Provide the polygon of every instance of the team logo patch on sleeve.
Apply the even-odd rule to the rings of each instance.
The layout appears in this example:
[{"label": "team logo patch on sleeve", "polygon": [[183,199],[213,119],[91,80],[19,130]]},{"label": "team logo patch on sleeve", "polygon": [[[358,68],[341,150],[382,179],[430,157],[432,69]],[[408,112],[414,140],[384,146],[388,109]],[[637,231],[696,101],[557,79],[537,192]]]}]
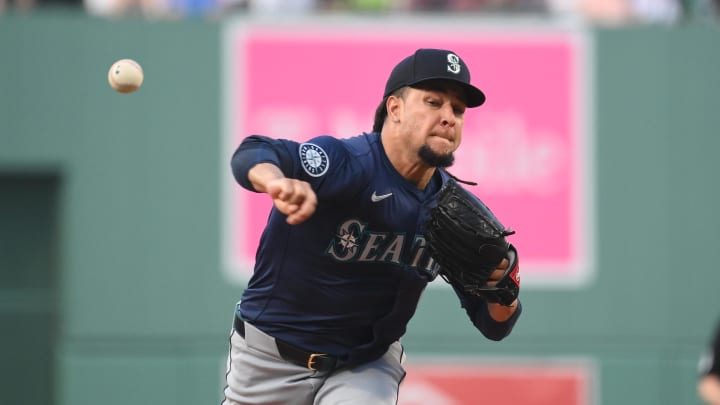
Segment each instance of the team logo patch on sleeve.
[{"label": "team logo patch on sleeve", "polygon": [[299,148],[299,152],[301,163],[305,172],[314,177],[318,177],[323,175],[327,172],[329,165],[329,159],[327,154],[320,146],[310,143],[302,143]]}]

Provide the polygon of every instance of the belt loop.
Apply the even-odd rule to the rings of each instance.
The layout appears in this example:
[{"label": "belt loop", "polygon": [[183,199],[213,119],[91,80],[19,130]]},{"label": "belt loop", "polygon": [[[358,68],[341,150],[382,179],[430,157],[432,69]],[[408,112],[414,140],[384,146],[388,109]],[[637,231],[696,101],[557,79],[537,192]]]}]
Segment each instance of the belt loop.
[{"label": "belt loop", "polygon": [[244,338],[245,336],[245,328],[244,321],[236,314],[234,318],[233,327],[236,332],[242,337]]}]

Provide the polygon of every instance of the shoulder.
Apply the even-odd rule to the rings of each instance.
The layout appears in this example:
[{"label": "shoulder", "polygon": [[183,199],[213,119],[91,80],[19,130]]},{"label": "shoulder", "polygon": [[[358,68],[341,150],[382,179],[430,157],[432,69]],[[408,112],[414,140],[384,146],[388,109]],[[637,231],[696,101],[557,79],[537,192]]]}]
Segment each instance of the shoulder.
[{"label": "shoulder", "polygon": [[[372,167],[363,156],[368,156],[371,149],[370,142],[364,134],[349,138],[338,138],[327,135],[318,136],[290,145],[289,152],[297,163],[297,176],[300,176],[313,183],[323,183],[325,188],[330,184],[356,184],[364,182],[367,178],[372,176]],[[329,176],[333,181],[325,181]]]},{"label": "shoulder", "polygon": [[379,138],[378,134],[369,133],[362,134],[348,138],[338,138],[327,135],[319,136],[298,144],[298,152],[301,159],[305,159],[313,157],[317,158],[328,159],[330,164],[337,166],[360,164],[365,167],[368,161],[374,160],[374,150]]},{"label": "shoulder", "polygon": [[364,155],[370,153],[373,145],[377,143],[379,139],[379,135],[372,133],[365,133],[349,138],[338,138],[328,135],[317,136],[299,144],[301,145],[314,146],[322,148],[328,152],[339,153],[343,153],[354,156]]},{"label": "shoulder", "polygon": [[345,139],[343,140],[349,153],[357,157],[371,154],[378,144],[380,138],[378,133],[364,133],[354,137]]}]

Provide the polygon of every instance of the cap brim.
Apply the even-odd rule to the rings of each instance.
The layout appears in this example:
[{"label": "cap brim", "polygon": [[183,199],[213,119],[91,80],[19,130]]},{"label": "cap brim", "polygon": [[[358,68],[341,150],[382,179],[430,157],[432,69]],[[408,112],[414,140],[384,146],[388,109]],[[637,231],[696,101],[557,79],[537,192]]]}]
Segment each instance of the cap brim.
[{"label": "cap brim", "polygon": [[467,107],[477,107],[481,105],[485,102],[486,98],[484,93],[479,89],[471,85],[464,83],[462,83],[465,90],[467,100],[466,101]]},{"label": "cap brim", "polygon": [[458,84],[464,90],[466,102],[467,107],[471,108],[480,106],[485,102],[486,98],[485,94],[478,88],[472,85],[460,80],[456,80],[445,76],[435,77],[424,78],[415,82],[408,84],[410,86],[417,85],[417,84],[432,80],[450,80]]}]

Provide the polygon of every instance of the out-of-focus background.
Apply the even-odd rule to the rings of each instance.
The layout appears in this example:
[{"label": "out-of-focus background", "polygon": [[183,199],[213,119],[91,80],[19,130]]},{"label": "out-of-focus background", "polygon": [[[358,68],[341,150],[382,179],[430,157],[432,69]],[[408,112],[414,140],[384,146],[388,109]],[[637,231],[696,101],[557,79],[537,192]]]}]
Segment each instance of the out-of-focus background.
[{"label": "out-of-focus background", "polygon": [[[490,198],[517,230],[527,282],[522,291],[525,312],[510,338],[498,343],[485,340],[470,326],[453,293],[441,286],[428,289],[403,341],[410,359],[400,404],[659,405],[700,404],[695,393],[697,361],[720,314],[720,189],[718,185],[720,138],[720,27],[718,3],[708,0],[27,0],[0,0],[0,404],[44,405],[211,404],[220,402],[228,335],[234,304],[239,299],[255,235],[267,212],[239,199],[229,175],[229,157],[239,138],[252,132],[308,138],[328,129],[341,138],[367,129],[391,65],[423,43],[454,49],[469,60],[475,82],[488,93],[488,104],[466,118],[475,122],[464,161],[485,160],[488,167],[458,168],[472,175],[492,174],[475,191]],[[145,85],[134,94],[120,95],[107,86],[107,68],[120,58],[135,58],[145,69]],[[356,98],[364,107],[334,108]],[[317,114],[334,122],[306,122]],[[557,169],[557,176],[539,174]]]}]

